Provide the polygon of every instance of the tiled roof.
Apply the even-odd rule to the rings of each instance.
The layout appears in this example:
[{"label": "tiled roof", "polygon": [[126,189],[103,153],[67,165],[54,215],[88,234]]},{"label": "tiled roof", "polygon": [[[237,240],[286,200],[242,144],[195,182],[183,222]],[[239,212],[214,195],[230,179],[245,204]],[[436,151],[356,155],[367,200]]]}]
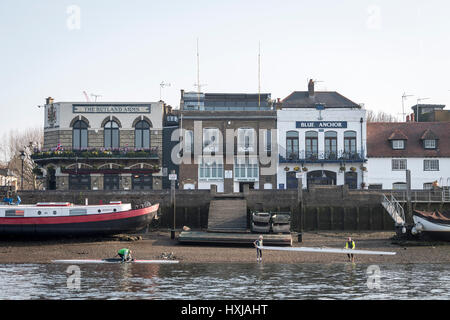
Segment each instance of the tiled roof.
[{"label": "tiled roof", "polygon": [[313,108],[317,105],[322,105],[326,108],[361,108],[361,106],[352,101],[347,98],[336,92],[328,91],[316,91],[313,96],[309,95],[308,91],[295,91],[289,95],[289,96],[282,100],[282,108]]},{"label": "tiled roof", "polygon": [[389,136],[388,140],[406,140],[409,138],[400,130],[397,129],[392,132],[393,133]]},{"label": "tiled roof", "polygon": [[[450,122],[403,122],[401,123],[373,122],[367,124],[367,153],[368,157],[450,157]],[[408,138],[404,149],[392,149],[389,139],[396,130],[400,131]],[[432,135],[438,140],[437,149],[425,149],[423,146],[423,141],[422,137]]]}]

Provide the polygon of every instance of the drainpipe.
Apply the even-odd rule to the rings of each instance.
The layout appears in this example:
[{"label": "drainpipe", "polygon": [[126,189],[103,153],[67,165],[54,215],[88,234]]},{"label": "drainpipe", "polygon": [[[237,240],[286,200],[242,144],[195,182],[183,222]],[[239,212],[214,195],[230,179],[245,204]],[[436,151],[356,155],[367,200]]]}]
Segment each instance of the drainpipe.
[{"label": "drainpipe", "polygon": [[[362,156],[363,161],[365,157],[363,147],[363,123],[364,121],[362,117],[360,119],[360,152]],[[365,182],[364,181],[364,172],[365,171],[361,170],[361,183]],[[364,165],[364,162],[361,164]],[[362,190],[362,185],[361,188]]]}]

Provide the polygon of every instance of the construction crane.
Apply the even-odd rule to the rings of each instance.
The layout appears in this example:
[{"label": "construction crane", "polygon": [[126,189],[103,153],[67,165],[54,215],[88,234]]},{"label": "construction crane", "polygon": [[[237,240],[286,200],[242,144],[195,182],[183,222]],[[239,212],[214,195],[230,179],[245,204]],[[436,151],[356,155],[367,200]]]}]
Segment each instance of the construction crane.
[{"label": "construction crane", "polygon": [[90,100],[88,95],[85,90],[84,92],[83,90],[83,93],[85,97],[87,102],[90,102]]}]

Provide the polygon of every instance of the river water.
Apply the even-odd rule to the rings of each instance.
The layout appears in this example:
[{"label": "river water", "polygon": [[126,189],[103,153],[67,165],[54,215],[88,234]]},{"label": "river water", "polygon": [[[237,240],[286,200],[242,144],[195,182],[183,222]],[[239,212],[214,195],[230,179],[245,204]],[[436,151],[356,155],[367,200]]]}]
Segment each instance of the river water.
[{"label": "river water", "polygon": [[138,264],[83,264],[76,267],[62,264],[0,264],[0,299],[156,299],[160,300],[175,299],[228,299],[232,300],[243,299],[386,299],[450,299],[450,264],[383,264],[376,266],[346,263],[342,264],[301,264],[237,263],[224,264],[214,263],[181,263],[177,264],[148,265]]}]

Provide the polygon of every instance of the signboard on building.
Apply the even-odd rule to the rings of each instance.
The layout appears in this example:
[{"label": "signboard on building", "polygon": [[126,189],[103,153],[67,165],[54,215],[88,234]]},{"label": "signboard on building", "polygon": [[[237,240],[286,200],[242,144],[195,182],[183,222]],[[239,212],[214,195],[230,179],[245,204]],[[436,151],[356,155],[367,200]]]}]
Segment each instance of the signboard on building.
[{"label": "signboard on building", "polygon": [[328,129],[335,128],[333,129],[347,128],[347,121],[297,121],[296,124],[296,128],[304,129],[315,128],[330,128]]},{"label": "signboard on building", "polygon": [[225,177],[226,179],[230,179],[233,178],[233,171],[231,170],[227,170],[223,171],[225,172]]},{"label": "signboard on building", "polygon": [[177,179],[177,174],[169,174],[169,180],[172,181],[176,181]]},{"label": "signboard on building", "polygon": [[114,105],[101,105],[77,104],[73,104],[73,113],[151,113],[151,105],[134,104]]}]

